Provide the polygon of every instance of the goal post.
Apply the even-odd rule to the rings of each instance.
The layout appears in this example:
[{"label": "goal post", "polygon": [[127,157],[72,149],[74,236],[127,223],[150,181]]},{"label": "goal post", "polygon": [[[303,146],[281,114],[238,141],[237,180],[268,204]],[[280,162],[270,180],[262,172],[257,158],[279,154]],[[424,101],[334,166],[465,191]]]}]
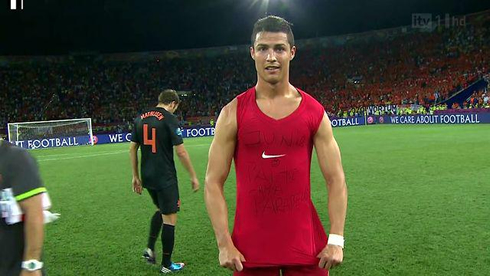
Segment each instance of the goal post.
[{"label": "goal post", "polygon": [[8,131],[8,140],[12,143],[24,148],[31,149],[57,147],[88,145],[94,145],[91,118],[82,118],[78,119],[72,119],[58,120],[42,121],[24,122],[8,123],[7,127]]}]

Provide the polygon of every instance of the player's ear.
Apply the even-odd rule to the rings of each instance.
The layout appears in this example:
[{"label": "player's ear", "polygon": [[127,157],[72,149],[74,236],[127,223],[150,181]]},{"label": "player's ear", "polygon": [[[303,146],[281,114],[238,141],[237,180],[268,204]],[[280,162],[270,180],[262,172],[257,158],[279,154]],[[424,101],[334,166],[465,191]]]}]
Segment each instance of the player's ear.
[{"label": "player's ear", "polygon": [[297,48],[296,50],[296,46],[292,46],[291,49],[291,59],[289,60],[293,60],[295,56]]},{"label": "player's ear", "polygon": [[255,60],[254,56],[255,52],[254,48],[252,45],[250,48],[250,54],[253,60],[254,59]]}]

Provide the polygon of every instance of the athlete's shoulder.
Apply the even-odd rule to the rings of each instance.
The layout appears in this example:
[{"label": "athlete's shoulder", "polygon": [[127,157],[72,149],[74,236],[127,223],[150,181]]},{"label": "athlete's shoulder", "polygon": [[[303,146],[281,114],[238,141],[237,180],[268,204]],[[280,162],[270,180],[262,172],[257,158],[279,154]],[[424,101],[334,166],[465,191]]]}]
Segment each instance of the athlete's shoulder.
[{"label": "athlete's shoulder", "polygon": [[237,96],[223,107],[220,114],[222,114],[225,116],[233,116],[237,111],[238,102],[240,98],[241,94]]},{"label": "athlete's shoulder", "polygon": [[0,153],[5,151],[10,150],[13,145],[9,142],[5,140],[1,140],[0,138]]},{"label": "athlete's shoulder", "polygon": [[252,104],[255,100],[255,91],[256,93],[255,87],[252,87],[247,90],[236,97],[236,108],[237,112],[241,114],[245,112]]},{"label": "athlete's shoulder", "polygon": [[236,98],[238,101],[241,101],[245,99],[253,96],[255,92],[255,87],[252,87],[243,92],[239,94]]},{"label": "athlete's shoulder", "polygon": [[297,88],[300,92],[302,95],[306,105],[308,109],[318,110],[322,110],[323,112],[323,105],[319,102],[312,96],[306,92],[298,88]]},{"label": "athlete's shoulder", "polygon": [[11,143],[6,141],[3,141],[0,143],[1,147],[0,152],[3,151],[6,153],[17,156],[30,156],[30,155],[27,150],[21,147],[19,147]]},{"label": "athlete's shoulder", "polygon": [[5,146],[4,150],[1,155],[5,156],[7,160],[8,159],[10,163],[14,164],[20,167],[25,167],[25,166],[33,163],[34,164],[36,163],[34,157],[31,156],[31,155],[26,149],[19,147],[7,142],[3,142],[1,143]]},{"label": "athlete's shoulder", "polygon": [[178,121],[178,117],[174,114],[170,112],[163,108],[156,108],[154,111],[162,115],[164,119],[174,121]]},{"label": "athlete's shoulder", "polygon": [[248,95],[255,93],[255,86],[251,87],[244,91],[236,97],[238,97]]}]

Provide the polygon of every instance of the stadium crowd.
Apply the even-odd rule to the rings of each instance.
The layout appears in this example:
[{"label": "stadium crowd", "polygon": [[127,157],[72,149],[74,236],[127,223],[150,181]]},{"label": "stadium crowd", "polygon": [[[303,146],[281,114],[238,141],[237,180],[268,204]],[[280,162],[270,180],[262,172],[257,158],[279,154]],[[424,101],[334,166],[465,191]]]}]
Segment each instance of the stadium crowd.
[{"label": "stadium crowd", "polygon": [[[0,106],[3,115],[0,119],[2,127],[11,122],[91,117],[99,131],[126,131],[137,112],[154,104],[155,95],[167,87],[182,91],[184,100],[177,113],[184,124],[192,117],[207,116],[216,116],[221,107],[235,96],[255,83],[255,69],[250,57],[245,51],[233,51],[219,55],[206,55],[204,48],[201,55],[183,58],[166,58],[110,60],[101,55],[84,58],[69,56],[55,62],[45,61],[0,65]],[[490,72],[490,13],[467,19],[465,26],[447,28],[442,25],[430,32],[418,31],[405,31],[395,35],[377,37],[375,33],[348,35],[343,45],[323,45],[319,43],[311,43],[299,48],[291,74],[292,83],[311,94],[322,103],[329,114],[338,117],[361,114],[367,106],[392,104],[422,106],[428,113],[435,106]],[[461,105],[452,105],[447,108],[489,107],[488,93],[486,89],[476,92]]]}]

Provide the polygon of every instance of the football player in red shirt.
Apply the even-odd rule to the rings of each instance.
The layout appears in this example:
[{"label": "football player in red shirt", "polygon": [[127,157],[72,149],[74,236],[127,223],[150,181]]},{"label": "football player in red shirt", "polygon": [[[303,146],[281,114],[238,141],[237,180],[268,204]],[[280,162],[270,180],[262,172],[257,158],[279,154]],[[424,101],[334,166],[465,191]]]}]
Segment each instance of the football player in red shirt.
[{"label": "football player in red shirt", "polygon": [[[220,265],[235,271],[235,275],[281,275],[324,275],[328,275],[328,270],[343,262],[344,227],[347,205],[347,189],[338,145],[333,136],[331,125],[322,105],[309,95],[289,83],[289,66],[296,53],[293,34],[289,22],[277,16],[268,16],[256,21],[252,35],[251,56],[255,63],[258,78],[256,86],[239,95],[224,107],[218,119],[214,139],[210,147],[205,189],[206,206],[212,223],[218,244]],[[328,239],[310,197],[310,167],[313,146],[317,153],[320,168],[327,184],[330,227]],[[228,229],[228,211],[223,192],[224,183],[229,173],[232,159],[235,163],[237,187],[235,224],[232,235]]]}]

